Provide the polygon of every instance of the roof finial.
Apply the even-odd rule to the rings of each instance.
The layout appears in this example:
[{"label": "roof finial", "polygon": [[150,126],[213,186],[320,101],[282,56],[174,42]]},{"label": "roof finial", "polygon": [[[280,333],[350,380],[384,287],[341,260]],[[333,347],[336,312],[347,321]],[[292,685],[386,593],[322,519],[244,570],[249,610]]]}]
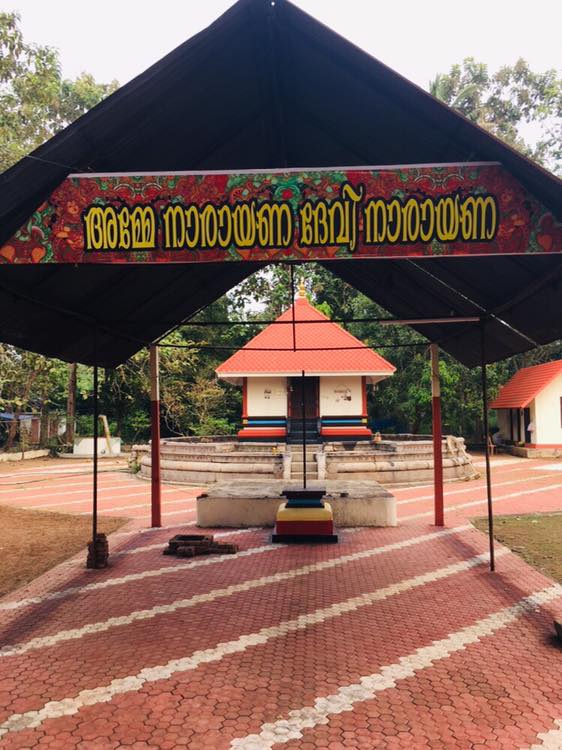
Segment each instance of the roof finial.
[{"label": "roof finial", "polygon": [[306,296],[306,290],[305,285],[303,280],[302,279],[299,285],[299,290],[298,294],[299,298],[305,298]]}]

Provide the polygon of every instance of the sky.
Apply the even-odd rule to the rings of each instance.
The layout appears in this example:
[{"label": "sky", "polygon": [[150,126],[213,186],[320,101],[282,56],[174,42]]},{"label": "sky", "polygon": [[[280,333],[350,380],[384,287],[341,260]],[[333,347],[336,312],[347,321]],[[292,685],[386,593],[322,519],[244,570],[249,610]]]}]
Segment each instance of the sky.
[{"label": "sky", "polygon": [[[294,0],[295,4],[412,81],[427,89],[430,80],[467,56],[472,56],[487,64],[492,71],[505,64],[513,64],[518,57],[525,57],[535,71],[562,67],[562,47],[560,43],[560,29],[562,25],[562,3],[556,0],[473,0],[469,3],[440,0],[383,0]],[[20,12],[25,40],[58,47],[64,76],[72,79],[84,71],[91,73],[100,83],[117,79],[122,85],[188,38],[208,25],[232,4],[232,0],[94,0],[0,0],[0,10]]]}]

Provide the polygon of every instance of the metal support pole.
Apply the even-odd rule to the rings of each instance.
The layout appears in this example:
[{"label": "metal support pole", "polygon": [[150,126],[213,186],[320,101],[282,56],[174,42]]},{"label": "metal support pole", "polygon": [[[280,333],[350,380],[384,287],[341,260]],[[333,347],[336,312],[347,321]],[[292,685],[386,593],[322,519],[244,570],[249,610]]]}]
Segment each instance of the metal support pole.
[{"label": "metal support pole", "polygon": [[490,570],[495,572],[494,534],[493,523],[492,488],[491,483],[490,449],[489,442],[488,401],[487,376],[487,372],[485,356],[485,328],[484,323],[481,319],[480,326],[481,352],[481,372],[482,394],[483,422],[485,450],[487,496],[488,525],[489,541],[490,563]]},{"label": "metal support pole", "polygon": [[93,563],[95,568],[97,563],[97,546],[96,542],[97,538],[98,490],[98,448],[99,426],[99,370],[97,362],[98,348],[98,331],[96,326],[94,329],[94,356],[93,379],[93,497],[92,520],[92,535]]},{"label": "metal support pole", "polygon": [[161,527],[161,478],[160,455],[160,404],[159,381],[159,356],[158,345],[152,344],[149,350],[151,391],[151,527]]},{"label": "metal support pole", "polygon": [[296,328],[295,305],[296,300],[295,297],[295,288],[294,271],[294,267],[291,263],[290,268],[290,277],[291,299],[292,300],[291,305],[292,316],[291,320],[292,326],[292,341],[293,351],[296,351]]},{"label": "metal support pole", "polygon": [[301,405],[302,427],[302,438],[303,460],[303,488],[307,489],[307,475],[306,452],[306,419],[305,412],[306,414],[305,403],[305,371],[302,369],[301,386]]},{"label": "metal support pole", "polygon": [[431,362],[432,411],[433,456],[434,470],[434,521],[436,526],[444,526],[444,502],[443,479],[442,444],[441,398],[439,368],[439,355],[438,344],[430,344]]}]

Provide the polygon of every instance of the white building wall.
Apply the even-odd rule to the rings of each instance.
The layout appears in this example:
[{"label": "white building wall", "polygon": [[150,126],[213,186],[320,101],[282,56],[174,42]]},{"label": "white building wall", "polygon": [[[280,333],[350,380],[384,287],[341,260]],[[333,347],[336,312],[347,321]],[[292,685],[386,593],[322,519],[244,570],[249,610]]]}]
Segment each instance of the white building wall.
[{"label": "white building wall", "polygon": [[320,377],[320,395],[319,404],[320,416],[358,416],[362,415],[363,408],[362,387],[362,380],[361,376],[343,376],[329,377]]},{"label": "white building wall", "polygon": [[248,416],[272,416],[287,417],[287,381],[285,377],[247,377],[247,412]]},{"label": "white building wall", "polygon": [[510,409],[497,409],[497,424],[499,429],[499,433],[504,440],[510,440],[511,433],[510,418]]},{"label": "white building wall", "polygon": [[560,400],[562,396],[562,373],[550,383],[536,398],[534,402],[535,414],[531,408],[531,416],[535,425],[535,430],[533,442],[540,445],[562,445],[562,427],[561,404]]}]

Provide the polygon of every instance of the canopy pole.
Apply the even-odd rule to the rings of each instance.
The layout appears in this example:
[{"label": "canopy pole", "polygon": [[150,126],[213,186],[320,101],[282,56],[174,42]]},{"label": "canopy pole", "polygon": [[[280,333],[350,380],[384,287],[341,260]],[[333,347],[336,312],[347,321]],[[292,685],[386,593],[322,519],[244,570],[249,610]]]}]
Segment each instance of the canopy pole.
[{"label": "canopy pole", "polygon": [[98,522],[98,449],[99,425],[99,369],[97,361],[98,351],[98,330],[96,325],[93,331],[94,342],[93,343],[94,355],[93,378],[93,496],[92,519],[92,551],[91,555],[92,559],[93,567],[97,568],[98,556],[97,534]]},{"label": "canopy pole", "polygon": [[290,283],[291,305],[292,317],[291,315],[292,335],[292,341],[293,351],[296,351],[296,329],[295,306],[295,286],[294,271],[294,267],[291,263],[290,267]]},{"label": "canopy pole", "polygon": [[433,454],[434,474],[434,522],[436,526],[444,526],[444,501],[443,478],[442,445],[441,393],[440,386],[439,363],[439,349],[436,343],[430,344],[431,362],[432,415]]},{"label": "canopy pole", "polygon": [[488,399],[487,372],[485,357],[485,329],[484,320],[480,321],[481,363],[482,404],[483,414],[483,425],[484,433],[485,453],[487,496],[488,526],[490,563],[490,571],[495,571],[494,536],[493,521],[492,488],[491,483],[490,449],[489,440]]},{"label": "canopy pole", "polygon": [[302,440],[303,462],[303,488],[307,489],[307,475],[306,452],[306,438],[305,393],[305,371],[302,369],[301,386],[301,405],[302,427]]},{"label": "canopy pole", "polygon": [[160,455],[160,400],[159,377],[159,354],[158,345],[152,344],[149,349],[151,396],[151,527],[161,527],[161,478]]}]

